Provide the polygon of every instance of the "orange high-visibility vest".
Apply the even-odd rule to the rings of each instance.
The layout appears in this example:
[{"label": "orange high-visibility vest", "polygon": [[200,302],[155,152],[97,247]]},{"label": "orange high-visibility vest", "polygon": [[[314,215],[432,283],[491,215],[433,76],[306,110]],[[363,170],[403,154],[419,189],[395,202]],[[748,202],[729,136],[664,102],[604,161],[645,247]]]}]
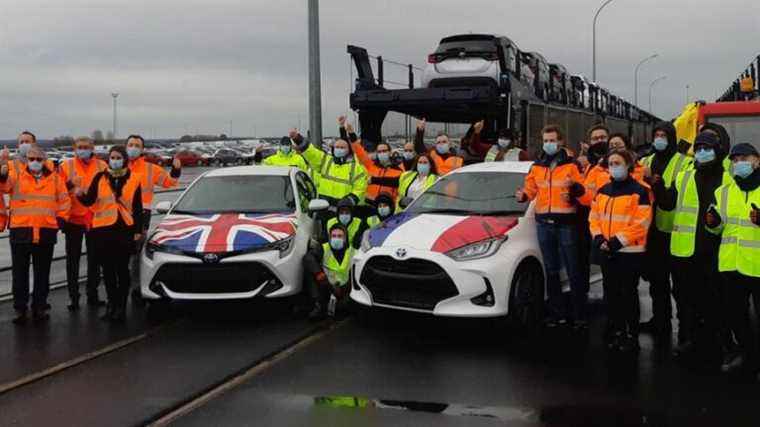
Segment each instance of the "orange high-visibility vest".
[{"label": "orange high-visibility vest", "polygon": [[[93,156],[89,162],[85,162],[79,159],[68,159],[62,163],[59,169],[59,173],[64,182],[73,181],[75,177],[80,177],[82,181],[81,185],[83,189],[89,188],[95,175],[107,169],[106,163]],[[87,226],[91,226],[92,216],[92,212],[91,208],[84,206],[77,198],[72,196],[72,204],[69,222],[76,224]]]},{"label": "orange high-visibility vest", "polygon": [[432,149],[429,153],[430,158],[432,159],[435,164],[436,170],[438,176],[443,176],[451,171],[462,167],[463,163],[463,158],[459,156],[452,155],[445,159],[439,155],[435,149]]},{"label": "orange high-visibility vest", "polygon": [[120,215],[126,225],[130,226],[134,224],[134,219],[132,213],[133,199],[135,194],[141,183],[141,176],[131,173],[122,189],[122,195],[117,199],[111,187],[107,176],[102,176],[98,183],[98,196],[96,201],[92,207],[93,214],[92,227],[97,228],[106,227],[115,224]]},{"label": "orange high-visibility vest", "polygon": [[635,180],[628,179],[625,184],[627,185],[623,193],[612,195],[612,183],[601,186],[593,201],[589,217],[590,231],[593,237],[601,235],[608,241],[616,237],[623,247],[619,252],[640,253],[645,251],[647,236],[652,217],[652,209],[647,188]]},{"label": "orange high-visibility vest", "polygon": [[70,199],[64,183],[55,171],[44,173],[37,179],[31,175],[24,165],[24,169],[16,169],[15,173],[9,176],[3,187],[4,191],[10,193],[10,228],[33,228],[33,243],[38,243],[40,236],[40,228],[58,229],[57,217],[68,221],[71,206]]},{"label": "orange high-visibility vest", "polygon": [[178,181],[170,176],[170,174],[163,168],[157,165],[147,162],[142,156],[137,159],[129,162],[129,168],[133,175],[137,175],[141,176],[141,183],[142,201],[144,209],[149,209],[151,205],[154,195],[154,189],[156,185],[166,188],[170,188],[176,186]]},{"label": "orange high-visibility vest", "polygon": [[566,184],[579,183],[583,181],[577,166],[570,161],[551,168],[538,163],[534,163],[525,179],[524,192],[531,200],[535,199],[535,213],[540,214],[568,214],[577,212],[575,202],[565,200],[564,195],[570,192],[570,187]]}]

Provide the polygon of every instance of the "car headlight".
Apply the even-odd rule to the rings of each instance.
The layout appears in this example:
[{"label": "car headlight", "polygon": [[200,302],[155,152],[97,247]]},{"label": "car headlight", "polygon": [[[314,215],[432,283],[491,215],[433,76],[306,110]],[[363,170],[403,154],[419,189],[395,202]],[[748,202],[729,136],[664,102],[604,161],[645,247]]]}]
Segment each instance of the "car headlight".
[{"label": "car headlight", "polygon": [[294,236],[275,242],[270,246],[274,250],[279,250],[279,257],[283,258],[289,255],[292,251],[295,245],[294,242]]},{"label": "car headlight", "polygon": [[363,234],[360,247],[361,252],[368,252],[372,247],[369,238],[369,230],[366,230]]},{"label": "car headlight", "polygon": [[496,253],[506,238],[499,237],[477,242],[446,252],[445,254],[456,261],[466,261],[485,258],[489,257]]}]

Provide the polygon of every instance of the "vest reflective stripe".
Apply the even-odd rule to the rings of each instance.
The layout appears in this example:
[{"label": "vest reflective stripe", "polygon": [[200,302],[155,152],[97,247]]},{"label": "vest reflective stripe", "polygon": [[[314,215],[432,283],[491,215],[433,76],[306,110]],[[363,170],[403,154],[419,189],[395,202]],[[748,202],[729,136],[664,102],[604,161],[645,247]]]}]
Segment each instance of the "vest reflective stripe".
[{"label": "vest reflective stripe", "polygon": [[491,162],[495,161],[497,156],[500,151],[499,147],[496,144],[489,149],[484,159],[485,162]]},{"label": "vest reflective stripe", "polygon": [[55,209],[39,207],[18,207],[16,208],[12,208],[11,211],[12,215],[41,215],[54,216],[57,214]]},{"label": "vest reflective stripe", "polygon": [[[64,188],[62,194],[58,192],[62,187],[57,173],[35,178],[27,172],[19,168],[19,173],[12,176],[13,184],[9,213],[11,228],[32,228],[32,242],[39,242],[41,228],[58,229],[57,216],[60,212],[63,217],[67,217],[70,206],[70,201]],[[60,200],[65,196],[65,204]]]},{"label": "vest reflective stripe", "polygon": [[382,222],[378,216],[374,216],[367,218],[367,225],[371,228],[373,228],[381,224]]},{"label": "vest reflective stripe", "polygon": [[[670,160],[662,176],[663,181],[666,187],[671,187],[677,178],[678,174],[688,166],[688,160],[686,156],[677,152]],[[669,233],[673,230],[675,211],[667,211],[663,210],[658,207],[655,213],[655,224],[658,230],[662,232]],[[652,154],[642,159],[642,163],[651,168],[655,154]]]},{"label": "vest reflective stripe", "polygon": [[146,170],[146,185],[141,189],[147,194],[152,195],[154,191],[153,172],[153,165],[146,162],[145,164]]},{"label": "vest reflective stripe", "polygon": [[743,191],[733,181],[715,191],[715,196],[722,222],[722,235],[719,253],[719,272],[736,271],[743,275],[753,277],[760,277],[760,227],[754,224],[749,220],[752,204],[760,205],[760,188],[748,193]]},{"label": "vest reflective stripe", "polygon": [[323,244],[323,270],[330,284],[334,286],[343,286],[347,285],[349,281],[351,260],[354,254],[354,249],[349,245],[345,252],[342,262],[339,262],[334,255],[329,244]]},{"label": "vest reflective stripe", "polygon": [[[503,156],[502,161],[519,161],[519,156],[522,149],[516,148],[511,148],[505,152]],[[496,159],[501,150],[498,145],[493,145],[489,150],[484,158],[484,162],[491,162],[496,161]]]},{"label": "vest reflective stripe", "polygon": [[[348,232],[348,239],[350,245],[353,241],[355,236],[361,226],[361,220],[354,217],[346,228]],[[338,218],[331,218],[326,224],[326,230],[328,234],[330,230],[334,225],[338,223]]]},{"label": "vest reflective stripe", "polygon": [[[674,214],[673,227],[671,235],[671,254],[677,257],[691,257],[694,253],[698,220],[699,204],[698,192],[696,186],[696,182],[694,178],[695,171],[692,169],[684,172],[680,173],[676,181],[676,185],[678,185],[678,198]],[[723,184],[733,181],[725,172],[722,177]]]},{"label": "vest reflective stripe", "polygon": [[351,162],[352,167],[351,168],[348,179],[341,178],[330,174],[330,170],[333,163],[332,156],[325,164],[321,172],[321,178],[341,184],[346,185],[352,185],[356,167],[356,162]]}]

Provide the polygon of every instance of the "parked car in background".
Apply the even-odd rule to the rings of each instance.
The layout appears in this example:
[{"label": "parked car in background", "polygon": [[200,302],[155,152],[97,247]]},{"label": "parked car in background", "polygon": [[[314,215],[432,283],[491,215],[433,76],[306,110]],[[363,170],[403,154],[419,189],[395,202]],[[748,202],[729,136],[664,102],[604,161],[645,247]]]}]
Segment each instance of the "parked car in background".
[{"label": "parked car in background", "polygon": [[164,166],[167,165],[164,158],[161,154],[157,152],[152,150],[148,150],[143,153],[145,160],[148,162],[156,164],[160,166]]},{"label": "parked car in background", "polygon": [[197,152],[190,150],[185,150],[177,151],[174,157],[180,160],[182,166],[202,166],[207,165],[206,160]]},{"label": "parked car in background", "polygon": [[545,58],[539,52],[529,52],[524,55],[531,70],[535,76],[534,85],[536,96],[547,101],[550,90],[550,73],[549,66]]},{"label": "parked car in background", "polygon": [[239,165],[243,163],[242,156],[237,152],[233,150],[229,149],[217,149],[208,160],[209,165],[218,166]]}]

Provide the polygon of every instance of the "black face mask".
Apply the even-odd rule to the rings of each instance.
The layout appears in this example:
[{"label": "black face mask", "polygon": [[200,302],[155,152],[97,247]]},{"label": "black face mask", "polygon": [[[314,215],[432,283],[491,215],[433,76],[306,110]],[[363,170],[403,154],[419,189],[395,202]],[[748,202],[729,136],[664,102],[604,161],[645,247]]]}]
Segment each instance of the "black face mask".
[{"label": "black face mask", "polygon": [[607,154],[609,150],[609,146],[607,141],[599,142],[595,144],[590,146],[588,152],[588,158],[592,163],[596,163],[599,159],[603,158]]}]

